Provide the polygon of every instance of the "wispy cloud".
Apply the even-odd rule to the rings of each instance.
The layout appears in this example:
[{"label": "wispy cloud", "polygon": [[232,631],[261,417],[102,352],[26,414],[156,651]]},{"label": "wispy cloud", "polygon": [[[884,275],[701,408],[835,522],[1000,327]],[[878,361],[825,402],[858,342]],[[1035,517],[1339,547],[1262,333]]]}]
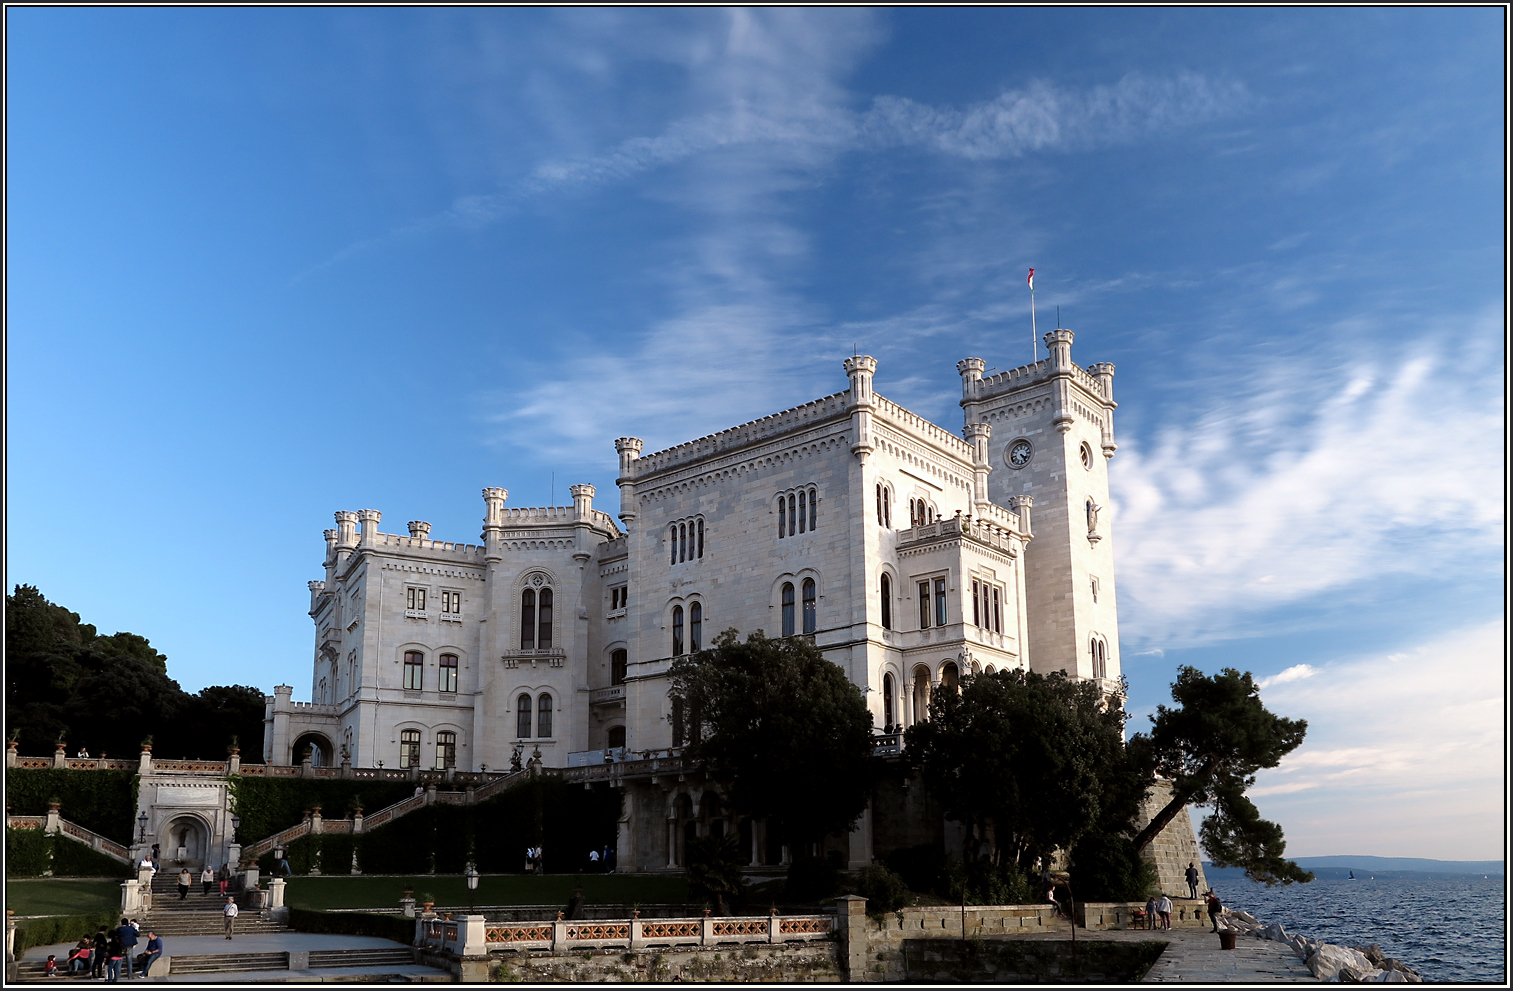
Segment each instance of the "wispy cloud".
[{"label": "wispy cloud", "polygon": [[1318,673],[1317,669],[1305,663],[1292,666],[1275,675],[1263,678],[1256,685],[1263,690],[1274,685],[1281,685],[1311,677]]},{"label": "wispy cloud", "polygon": [[1382,656],[1354,657],[1319,666],[1310,677],[1275,681],[1265,697],[1270,710],[1310,722],[1307,741],[1275,770],[1263,771],[1251,792],[1266,815],[1283,823],[1294,855],[1372,852],[1387,855],[1439,855],[1403,838],[1434,834],[1442,846],[1467,859],[1495,856],[1502,843],[1502,810],[1505,799],[1504,756],[1503,641],[1501,623],[1490,623]]},{"label": "wispy cloud", "polygon": [[[1316,351],[1301,357],[1266,361],[1225,373],[1223,394],[1191,397],[1200,407],[1194,416],[1122,451],[1113,478],[1120,537],[1121,632],[1131,643],[1195,644],[1238,635],[1268,610],[1362,587],[1394,573],[1449,574],[1479,560],[1490,568],[1503,540],[1503,482],[1499,458],[1504,415],[1498,378],[1501,311],[1490,309],[1458,323],[1457,329],[1421,340],[1396,358],[1329,360]],[[1465,349],[1494,345],[1477,359]]]}]

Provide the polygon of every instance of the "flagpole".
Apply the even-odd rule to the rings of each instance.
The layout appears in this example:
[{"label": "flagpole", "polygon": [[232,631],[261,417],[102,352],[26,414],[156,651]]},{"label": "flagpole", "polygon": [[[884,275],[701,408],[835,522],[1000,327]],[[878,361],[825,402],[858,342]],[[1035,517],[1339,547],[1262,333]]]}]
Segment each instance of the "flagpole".
[{"label": "flagpole", "polygon": [[1032,312],[1032,363],[1038,361],[1038,331],[1036,327],[1035,316],[1034,293],[1034,269],[1030,268],[1027,280],[1031,294]]}]

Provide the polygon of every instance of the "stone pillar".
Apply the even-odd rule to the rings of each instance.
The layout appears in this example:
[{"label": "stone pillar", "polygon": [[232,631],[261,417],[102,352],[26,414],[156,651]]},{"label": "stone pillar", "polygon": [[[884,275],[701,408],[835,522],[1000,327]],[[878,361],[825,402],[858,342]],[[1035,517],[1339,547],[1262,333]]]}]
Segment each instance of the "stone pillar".
[{"label": "stone pillar", "polygon": [[239,750],[231,752],[227,762],[227,775],[238,775],[240,771],[240,761]]},{"label": "stone pillar", "polygon": [[487,956],[485,921],[484,915],[469,914],[457,916],[459,951],[461,956]]},{"label": "stone pillar", "polygon": [[350,756],[344,753],[340,765],[340,777],[344,780],[349,780],[353,778],[353,774]]},{"label": "stone pillar", "polygon": [[669,817],[667,821],[668,831],[668,843],[667,868],[675,868],[679,866],[677,855],[678,839],[678,821],[676,817]]},{"label": "stone pillar", "polygon": [[991,425],[985,422],[967,423],[963,431],[963,437],[973,446],[973,499],[974,513],[981,515],[985,511],[979,508],[991,502],[988,492],[988,477],[992,469],[989,459],[989,441],[991,434]]},{"label": "stone pillar", "polygon": [[867,982],[867,935],[866,898],[848,894],[837,899],[837,909],[836,924],[842,949],[841,953],[849,983]]},{"label": "stone pillar", "polygon": [[636,517],[636,462],[639,458],[643,447],[643,440],[632,437],[622,437],[615,440],[616,450],[619,456],[620,466],[619,476],[616,480],[621,496],[621,506],[619,516],[629,532],[633,527]]},{"label": "stone pillar", "polygon": [[1088,366],[1088,370],[1097,380],[1104,395],[1105,405],[1101,435],[1101,446],[1106,459],[1111,459],[1118,448],[1115,442],[1113,412],[1117,405],[1113,400],[1113,379],[1115,366],[1111,363],[1102,362]]},{"label": "stone pillar", "polygon": [[567,935],[568,923],[561,918],[562,912],[558,912],[559,918],[552,923],[553,928],[552,947],[553,951],[560,952],[567,949]]},{"label": "stone pillar", "polygon": [[401,915],[413,918],[416,916],[416,900],[412,897],[406,897],[401,899],[399,903]]},{"label": "stone pillar", "polygon": [[715,935],[713,929],[714,922],[710,917],[710,909],[705,909],[703,913],[703,917],[701,921],[701,934],[700,941],[701,945],[713,945],[715,942]]},{"label": "stone pillar", "polygon": [[138,773],[143,775],[153,773],[154,768],[151,747],[145,745],[139,755],[139,766]]},{"label": "stone pillar", "polygon": [[240,842],[233,842],[228,845],[227,858],[227,866],[230,871],[235,872],[239,869],[239,864],[242,848]]},{"label": "stone pillar", "polygon": [[61,829],[60,814],[60,804],[55,802],[50,802],[45,821],[44,832],[48,834],[58,833]]},{"label": "stone pillar", "polygon": [[275,877],[269,881],[268,890],[268,898],[265,906],[270,910],[284,908],[284,897],[286,884],[285,880],[279,877]]},{"label": "stone pillar", "polygon": [[15,940],[16,924],[13,918],[12,910],[7,910],[6,917],[6,962],[8,963],[15,960]]},{"label": "stone pillar", "polygon": [[144,907],[142,903],[142,882],[136,879],[129,879],[121,883],[122,894],[121,901],[121,915],[129,917],[135,917],[144,913]]},{"label": "stone pillar", "polygon": [[592,511],[592,500],[596,493],[596,487],[590,484],[580,484],[569,487],[573,499],[574,515],[575,520],[585,520],[590,519]]},{"label": "stone pillar", "polygon": [[357,808],[352,811],[352,820],[353,824],[352,831],[354,835],[362,833],[363,827],[363,809]]},{"label": "stone pillar", "polygon": [[1071,380],[1073,375],[1070,351],[1074,336],[1070,330],[1058,328],[1044,335],[1044,340],[1049,356],[1048,364],[1055,380],[1053,384],[1053,425],[1058,432],[1064,434],[1070,430],[1074,419],[1071,404]]},{"label": "stone pillar", "polygon": [[482,490],[482,495],[486,503],[486,511],[482,535],[486,561],[497,562],[501,560],[503,555],[501,542],[505,511],[504,507],[507,496],[507,490],[499,487],[487,487]]},{"label": "stone pillar", "polygon": [[18,742],[13,740],[8,743],[6,754],[6,767],[9,768],[15,767],[18,759]]},{"label": "stone pillar", "polygon": [[437,792],[436,783],[433,781],[427,785],[425,793],[425,805],[432,805],[436,803],[436,796]]},{"label": "stone pillar", "polygon": [[315,777],[311,753],[308,749],[302,756],[299,773],[301,778],[311,778]]},{"label": "stone pillar", "polygon": [[855,356],[844,361],[844,367],[851,381],[850,397],[848,405],[851,413],[854,438],[851,451],[863,465],[875,446],[873,442],[871,418],[874,406],[872,384],[877,364],[872,356]]},{"label": "stone pillar", "polygon": [[357,512],[358,519],[361,524],[360,547],[367,548],[376,546],[376,538],[378,531],[378,526],[381,521],[381,512],[373,509],[362,509]]},{"label": "stone pillar", "polygon": [[1010,496],[1010,508],[1019,515],[1020,531],[1026,537],[1032,537],[1031,510],[1034,500],[1032,496],[1025,495]]},{"label": "stone pillar", "polygon": [[53,768],[58,769],[67,769],[68,765],[65,745],[59,742],[56,746],[52,764]]}]

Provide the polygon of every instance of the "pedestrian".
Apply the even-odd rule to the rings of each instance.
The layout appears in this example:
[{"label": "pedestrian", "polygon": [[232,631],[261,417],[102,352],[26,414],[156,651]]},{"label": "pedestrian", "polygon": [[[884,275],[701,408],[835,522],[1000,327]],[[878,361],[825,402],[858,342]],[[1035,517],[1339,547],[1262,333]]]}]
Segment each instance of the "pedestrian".
[{"label": "pedestrian", "polygon": [[229,940],[233,939],[234,920],[239,913],[239,910],[233,897],[228,897],[225,906],[221,909],[224,919],[225,935],[225,939]]},{"label": "pedestrian", "polygon": [[160,863],[160,844],[154,843],[151,849],[151,858],[153,870],[155,874],[159,869]]},{"label": "pedestrian", "polygon": [[126,974],[129,981],[133,975],[133,957],[138,940],[138,931],[127,918],[122,918],[120,925],[113,934],[121,945],[125,962]]},{"label": "pedestrian", "polygon": [[535,848],[535,861],[537,874],[544,874],[543,849],[539,843]]},{"label": "pedestrian", "polygon": [[605,873],[613,873],[613,867],[612,861],[614,852],[613,848],[606,844],[603,851],[602,860],[603,869]]},{"label": "pedestrian", "polygon": [[53,978],[57,976],[57,961],[55,955],[50,954],[47,958],[44,967],[45,978]]},{"label": "pedestrian", "polygon": [[1062,911],[1056,896],[1055,886],[1051,885],[1048,889],[1046,898],[1055,911],[1058,918],[1063,917]]},{"label": "pedestrian", "polygon": [[86,759],[90,756],[86,747],[81,747],[76,754],[78,758]]},{"label": "pedestrian", "polygon": [[1156,903],[1156,910],[1160,917],[1162,930],[1171,930],[1171,920],[1172,902],[1170,898],[1163,893]]},{"label": "pedestrian", "polygon": [[534,846],[528,846],[525,852],[525,873],[534,873]]},{"label": "pedestrian", "polygon": [[98,928],[97,932],[93,938],[93,944],[91,958],[91,970],[92,978],[97,980],[103,978],[106,965],[106,958],[109,942],[107,931],[103,926]]},{"label": "pedestrian", "polygon": [[597,848],[591,848],[588,856],[590,867],[590,872],[598,873],[600,864],[600,856]]},{"label": "pedestrian", "polygon": [[122,959],[125,953],[120,940],[112,933],[107,939],[105,969],[107,982],[113,983],[118,981],[120,973]]},{"label": "pedestrian", "polygon": [[1212,932],[1218,933],[1217,920],[1223,909],[1222,903],[1215,891],[1211,890],[1207,893],[1207,911],[1213,927]]},{"label": "pedestrian", "polygon": [[1189,898],[1198,899],[1198,893],[1199,873],[1196,868],[1195,863],[1191,862],[1186,870],[1185,875],[1190,892]]},{"label": "pedestrian", "polygon": [[151,966],[161,957],[164,948],[162,939],[150,928],[147,933],[148,939],[141,970],[141,975],[144,979],[148,977]]},{"label": "pedestrian", "polygon": [[223,865],[219,874],[219,894],[223,897],[227,896],[227,891],[230,879],[230,870],[229,863]]},{"label": "pedestrian", "polygon": [[180,900],[186,900],[192,881],[192,877],[189,870],[183,867],[178,875],[177,886],[180,896]]},{"label": "pedestrian", "polygon": [[200,879],[202,883],[202,895],[208,895],[215,878],[213,870],[207,863],[202,871]]},{"label": "pedestrian", "polygon": [[1154,894],[1148,898],[1145,908],[1147,929],[1155,929],[1158,921],[1157,906],[1156,908],[1157,900]]}]

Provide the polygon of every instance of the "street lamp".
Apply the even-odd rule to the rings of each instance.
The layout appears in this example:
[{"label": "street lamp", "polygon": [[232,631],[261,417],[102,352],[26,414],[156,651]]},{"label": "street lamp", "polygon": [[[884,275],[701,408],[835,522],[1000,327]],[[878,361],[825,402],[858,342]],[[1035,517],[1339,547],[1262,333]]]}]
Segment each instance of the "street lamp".
[{"label": "street lamp", "polygon": [[479,875],[474,866],[470,863],[466,874],[467,886],[469,890],[470,910],[469,908],[470,915],[474,913],[475,896],[479,881]]},{"label": "street lamp", "polygon": [[145,843],[145,832],[149,819],[145,811],[138,816],[137,820],[139,824],[139,843]]},{"label": "street lamp", "polygon": [[232,829],[232,842],[236,842],[237,834],[241,821],[239,816],[232,814],[230,818],[230,821]]}]

